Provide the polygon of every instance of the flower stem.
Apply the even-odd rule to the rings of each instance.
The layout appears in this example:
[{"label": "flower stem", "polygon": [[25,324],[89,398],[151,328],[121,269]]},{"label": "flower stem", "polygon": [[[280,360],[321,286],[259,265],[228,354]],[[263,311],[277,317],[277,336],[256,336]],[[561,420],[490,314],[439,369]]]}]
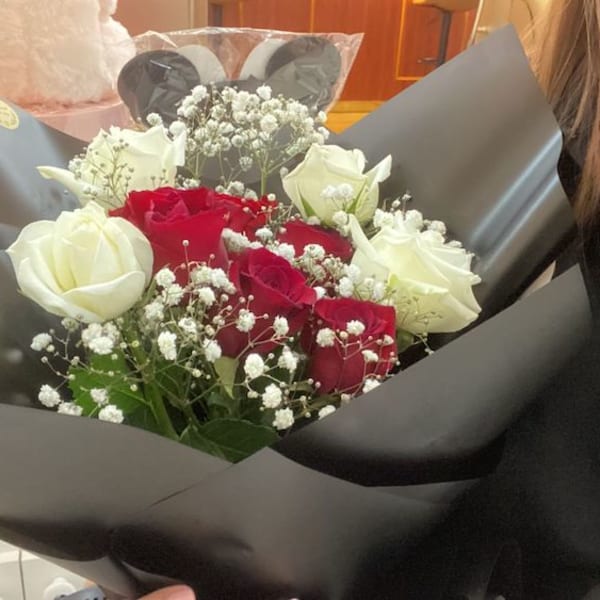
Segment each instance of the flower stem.
[{"label": "flower stem", "polygon": [[262,197],[266,195],[268,173],[266,169],[261,170],[261,180],[260,197]]},{"label": "flower stem", "polygon": [[144,384],[144,388],[147,398],[151,405],[152,411],[161,433],[165,437],[178,441],[179,437],[172,424],[165,405],[162,395],[155,385],[147,382]]},{"label": "flower stem", "polygon": [[160,432],[165,437],[178,441],[179,437],[173,426],[165,405],[162,393],[152,381],[153,377],[151,361],[149,361],[147,354],[137,341],[137,336],[132,332],[130,328],[123,329],[123,334],[126,340],[137,371],[139,372],[142,378],[144,391],[146,399],[149,403]]}]

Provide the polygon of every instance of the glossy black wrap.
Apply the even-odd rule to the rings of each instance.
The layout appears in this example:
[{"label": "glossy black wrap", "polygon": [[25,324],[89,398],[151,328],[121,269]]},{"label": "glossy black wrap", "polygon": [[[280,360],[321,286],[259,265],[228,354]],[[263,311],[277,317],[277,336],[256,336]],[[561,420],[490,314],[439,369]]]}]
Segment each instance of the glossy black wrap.
[{"label": "glossy black wrap", "polygon": [[562,248],[562,244],[572,231],[573,219],[557,174],[557,165],[562,147],[562,135],[538,85],[512,27],[506,27],[457,57],[391,100],[330,142],[350,148],[362,148],[372,165],[388,154],[392,154],[394,165],[390,179],[383,184],[382,195],[393,196],[408,188],[414,197],[413,207],[422,211],[426,218],[439,219],[448,225],[449,235],[458,238],[477,258],[476,269],[484,281],[475,290],[487,316],[505,307]]},{"label": "glossy black wrap", "polygon": [[[0,262],[3,284],[0,293],[0,538],[41,554],[127,597],[175,580],[195,587],[199,600],[343,600],[408,598],[431,600],[454,597],[483,600],[492,592],[520,600],[518,547],[505,540],[489,540],[489,548],[474,556],[469,547],[455,547],[440,527],[460,497],[494,469],[501,453],[503,432],[581,347],[591,326],[586,288],[576,267],[532,295],[506,307],[556,255],[573,233],[573,219],[555,170],[562,144],[558,128],[531,74],[514,32],[506,29],[444,66],[332,142],[363,149],[372,163],[391,152],[396,163],[383,195],[401,194],[408,186],[425,216],[446,220],[451,233],[477,253],[476,268],[484,280],[477,292],[487,320],[359,400],[235,466],[145,432],[92,420],[71,418],[25,406],[48,376],[28,347],[32,336],[53,320],[18,294],[7,256]],[[0,185],[7,189],[0,204],[0,240],[5,248],[28,221],[56,215],[61,206],[73,207],[73,199],[35,173],[36,164],[65,165],[81,144],[46,128],[21,112],[21,128],[0,133]]]}]

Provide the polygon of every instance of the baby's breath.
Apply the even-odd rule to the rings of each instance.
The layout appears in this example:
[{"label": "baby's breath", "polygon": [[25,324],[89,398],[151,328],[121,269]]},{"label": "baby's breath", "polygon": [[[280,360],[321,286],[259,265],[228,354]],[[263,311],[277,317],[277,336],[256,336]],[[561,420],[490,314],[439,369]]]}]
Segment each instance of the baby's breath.
[{"label": "baby's breath", "polygon": [[203,86],[194,89],[190,95],[183,100],[178,111],[178,121],[171,125],[171,129],[184,127],[187,132],[186,165],[190,178],[201,182],[206,165],[211,161],[219,167],[223,188],[241,196],[245,195],[245,186],[230,187],[243,174],[254,168],[258,171],[261,182],[260,195],[265,194],[267,178],[282,168],[294,156],[306,151],[312,143],[324,143],[329,133],[323,126],[326,118],[325,113],[312,111],[297,101],[280,96],[273,98],[271,87],[262,84],[254,93],[229,87],[220,90],[213,88],[209,90]]}]

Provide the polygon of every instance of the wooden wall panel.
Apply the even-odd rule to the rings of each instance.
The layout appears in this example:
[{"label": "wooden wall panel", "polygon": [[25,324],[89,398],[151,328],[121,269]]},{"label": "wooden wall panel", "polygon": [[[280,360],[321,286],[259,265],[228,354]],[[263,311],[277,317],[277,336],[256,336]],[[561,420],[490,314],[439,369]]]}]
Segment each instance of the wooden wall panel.
[{"label": "wooden wall panel", "polygon": [[367,101],[387,99],[400,90],[393,77],[398,37],[397,32],[401,17],[401,0],[379,0],[375,3],[371,0],[315,0],[314,22],[316,31],[340,31],[350,33],[364,32],[363,42],[342,96],[342,100],[356,100]]},{"label": "wooden wall panel", "polygon": [[305,32],[310,31],[311,19],[311,0],[241,0],[240,5],[240,25],[244,27],[252,27],[266,29],[277,29],[287,31]]},{"label": "wooden wall panel", "polygon": [[[409,0],[403,0],[402,21],[400,25],[400,44],[396,72],[396,78],[404,81],[414,81],[430,73],[437,66],[426,59],[437,58],[442,30],[442,12],[434,8],[413,5]],[[447,61],[458,54],[466,47],[473,25],[475,16],[474,11],[455,13],[452,18],[447,55]]]},{"label": "wooden wall panel", "polygon": [[469,42],[475,22],[476,11],[469,11],[467,12],[459,13],[454,16],[450,36],[449,44],[448,59],[452,58],[464,50]]},{"label": "wooden wall panel", "polygon": [[115,18],[124,24],[132,36],[151,30],[165,32],[184,29],[206,25],[205,19],[199,19],[194,23],[194,10],[189,10],[192,8],[196,9],[196,14],[198,18],[206,12],[205,2],[197,2],[191,8],[189,0],[171,0],[168,4],[162,0],[120,0]]},{"label": "wooden wall panel", "polygon": [[[227,0],[212,0],[222,3],[220,25],[233,27],[240,26],[294,31],[364,33],[364,40],[349,77],[341,100],[349,101],[385,101],[433,70],[435,65],[419,62],[421,58],[436,57],[441,31],[441,15],[437,9],[414,6],[411,0]],[[451,30],[448,57],[454,56],[466,46],[474,19],[474,12],[454,14]]]},{"label": "wooden wall panel", "polygon": [[214,13],[214,17],[210,24],[219,26],[236,27],[240,27],[241,5],[239,2],[215,3],[208,4],[213,8]]}]

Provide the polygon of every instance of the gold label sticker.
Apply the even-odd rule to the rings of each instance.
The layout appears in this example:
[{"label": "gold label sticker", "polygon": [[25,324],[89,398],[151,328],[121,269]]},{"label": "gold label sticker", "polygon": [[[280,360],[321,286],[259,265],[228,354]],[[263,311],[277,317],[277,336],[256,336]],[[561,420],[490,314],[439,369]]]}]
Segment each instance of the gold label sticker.
[{"label": "gold label sticker", "polygon": [[0,127],[2,127],[11,130],[16,130],[19,126],[19,118],[16,112],[6,103],[0,100]]}]

